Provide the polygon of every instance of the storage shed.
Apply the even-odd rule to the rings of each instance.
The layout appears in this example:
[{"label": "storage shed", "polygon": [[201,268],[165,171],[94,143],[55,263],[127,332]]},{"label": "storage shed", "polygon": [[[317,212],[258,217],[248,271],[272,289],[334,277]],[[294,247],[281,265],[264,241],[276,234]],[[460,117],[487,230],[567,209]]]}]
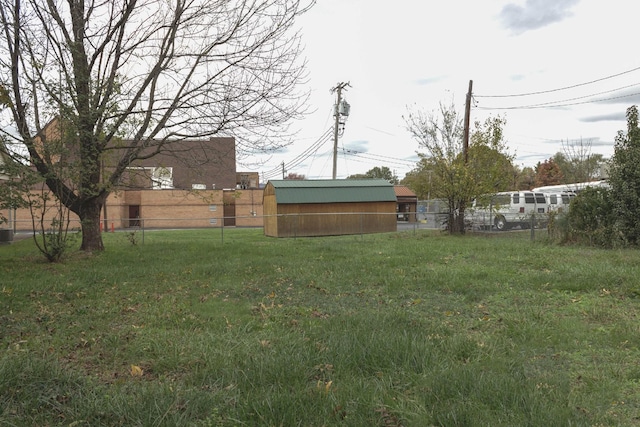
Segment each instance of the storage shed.
[{"label": "storage shed", "polygon": [[396,211],[396,198],[393,185],[382,179],[361,179],[356,180],[272,180],[267,183],[263,193],[264,225],[264,235],[275,237],[317,236],[389,232],[397,230]]},{"label": "storage shed", "polygon": [[399,221],[416,222],[417,218],[416,214],[417,210],[417,196],[408,187],[400,185],[395,185],[394,189],[397,201],[397,207],[398,219]]}]

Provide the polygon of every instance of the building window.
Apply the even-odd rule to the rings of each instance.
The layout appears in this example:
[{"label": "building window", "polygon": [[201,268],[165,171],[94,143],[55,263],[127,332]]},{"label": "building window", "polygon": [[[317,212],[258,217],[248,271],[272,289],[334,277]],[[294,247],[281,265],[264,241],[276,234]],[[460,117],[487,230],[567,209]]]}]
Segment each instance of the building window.
[{"label": "building window", "polygon": [[173,189],[172,167],[154,167],[152,173],[152,189]]}]

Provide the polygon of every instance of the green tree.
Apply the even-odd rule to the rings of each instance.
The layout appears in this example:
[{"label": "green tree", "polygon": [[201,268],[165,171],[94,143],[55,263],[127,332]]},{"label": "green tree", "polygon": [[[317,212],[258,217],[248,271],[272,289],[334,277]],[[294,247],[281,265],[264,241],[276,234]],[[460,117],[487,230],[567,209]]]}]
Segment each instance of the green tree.
[{"label": "green tree", "polygon": [[614,150],[614,154],[611,161],[608,181],[611,187],[611,195],[616,231],[623,244],[636,246],[640,243],[640,222],[637,215],[640,211],[640,130],[638,126],[638,107],[634,105],[626,111],[627,123],[627,132],[619,131],[617,135]]},{"label": "green tree", "polygon": [[388,181],[393,184],[398,184],[398,178],[394,174],[389,168],[385,166],[379,167],[376,166],[363,174],[357,174],[348,176],[347,179],[384,179]]},{"label": "green tree", "polygon": [[435,169],[430,157],[428,157],[421,153],[417,153],[420,159],[414,168],[406,174],[404,178],[400,182],[401,184],[406,186],[412,190],[417,196],[419,200],[431,200],[432,194],[433,172]]},{"label": "green tree", "polygon": [[514,165],[513,172],[514,182],[512,188],[516,190],[531,190],[535,185],[535,170],[531,167],[528,166],[521,169]]},{"label": "green tree", "polygon": [[503,117],[489,117],[484,123],[476,122],[470,137],[470,143],[466,162],[464,156],[462,119],[453,106],[445,106],[441,104],[438,112],[424,113],[419,111],[410,113],[405,119],[409,131],[425,151],[421,155],[422,159],[413,175],[422,179],[429,177],[431,197],[447,200],[448,207],[448,228],[450,233],[465,233],[464,213],[466,208],[474,198],[509,187],[513,179],[511,162],[513,157],[508,154],[503,132],[506,121]]},{"label": "green tree", "polygon": [[[295,31],[295,21],[306,9],[302,0],[237,1],[177,0],[169,2],[144,2],[129,0],[94,2],[82,0],[50,1],[0,0],[0,103],[9,110],[11,121],[27,151],[30,162],[55,196],[80,218],[82,230],[81,249],[88,251],[104,249],[99,224],[101,209],[107,197],[118,185],[128,167],[136,160],[180,149],[179,141],[186,138],[203,139],[218,134],[234,135],[243,142],[238,148],[267,150],[285,143],[287,122],[302,112],[306,96],[297,89],[305,76],[301,54],[300,33]],[[44,147],[52,142],[43,126],[57,115],[63,127],[58,139],[65,146],[69,161],[61,164],[68,169],[60,173],[60,158],[48,156]]]},{"label": "green tree", "polygon": [[481,194],[492,192],[503,191],[511,189],[513,185],[514,168],[512,162],[514,157],[507,153],[507,147],[504,139],[503,130],[506,125],[506,120],[502,117],[489,117],[484,123],[476,122],[470,137],[469,162],[473,180],[475,184],[471,186],[473,193],[472,197],[476,197]]}]

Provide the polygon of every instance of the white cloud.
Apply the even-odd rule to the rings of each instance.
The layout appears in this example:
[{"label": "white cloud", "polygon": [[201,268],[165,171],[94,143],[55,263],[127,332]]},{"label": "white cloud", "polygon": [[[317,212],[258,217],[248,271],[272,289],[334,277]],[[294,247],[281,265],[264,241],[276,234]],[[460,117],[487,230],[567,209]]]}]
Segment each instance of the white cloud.
[{"label": "white cloud", "polygon": [[515,34],[519,34],[526,31],[538,29],[561,21],[572,16],[571,8],[578,3],[579,0],[526,0],[524,5],[509,3],[504,6],[500,13],[501,20],[504,27],[511,30]]}]

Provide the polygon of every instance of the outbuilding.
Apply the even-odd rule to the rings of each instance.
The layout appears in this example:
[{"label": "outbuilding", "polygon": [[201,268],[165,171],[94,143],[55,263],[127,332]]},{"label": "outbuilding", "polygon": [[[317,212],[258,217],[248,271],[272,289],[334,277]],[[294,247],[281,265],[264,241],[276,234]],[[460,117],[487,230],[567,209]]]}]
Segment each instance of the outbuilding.
[{"label": "outbuilding", "polygon": [[416,222],[417,220],[416,214],[417,210],[417,196],[407,186],[397,185],[394,188],[397,201],[397,207],[398,219],[399,221]]},{"label": "outbuilding", "polygon": [[396,211],[396,197],[393,185],[382,179],[357,179],[353,180],[272,180],[267,183],[263,192],[264,230],[265,235],[274,237],[320,236],[390,232],[397,230]]}]

